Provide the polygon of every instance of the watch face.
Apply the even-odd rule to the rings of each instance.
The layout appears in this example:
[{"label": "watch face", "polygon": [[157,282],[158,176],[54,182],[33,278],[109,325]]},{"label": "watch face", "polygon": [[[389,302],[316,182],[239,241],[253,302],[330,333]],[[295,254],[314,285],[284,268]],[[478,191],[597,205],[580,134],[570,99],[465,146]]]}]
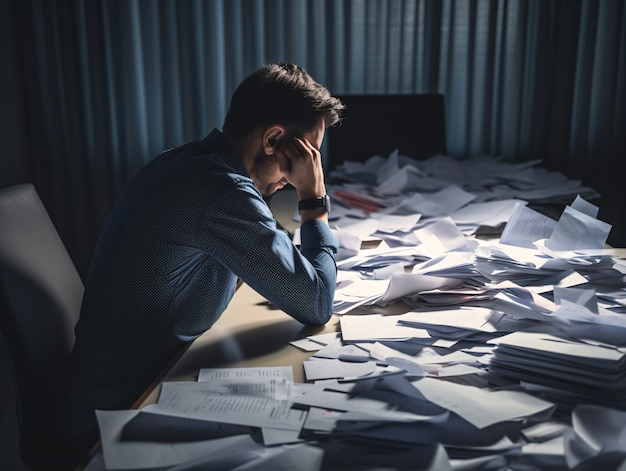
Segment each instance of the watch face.
[{"label": "watch face", "polygon": [[326,194],[323,198],[324,208],[327,213],[330,213],[330,197],[327,195]]}]

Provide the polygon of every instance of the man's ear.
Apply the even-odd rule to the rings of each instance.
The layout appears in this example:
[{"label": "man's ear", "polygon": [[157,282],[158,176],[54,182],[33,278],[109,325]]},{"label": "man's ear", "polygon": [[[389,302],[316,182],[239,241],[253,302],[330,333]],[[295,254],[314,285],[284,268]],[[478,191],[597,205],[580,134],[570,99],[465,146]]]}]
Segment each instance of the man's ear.
[{"label": "man's ear", "polygon": [[275,149],[281,140],[286,135],[286,131],[284,127],[280,125],[276,124],[277,125],[272,125],[266,128],[262,136],[262,143],[264,151],[267,155],[272,155],[275,153]]}]

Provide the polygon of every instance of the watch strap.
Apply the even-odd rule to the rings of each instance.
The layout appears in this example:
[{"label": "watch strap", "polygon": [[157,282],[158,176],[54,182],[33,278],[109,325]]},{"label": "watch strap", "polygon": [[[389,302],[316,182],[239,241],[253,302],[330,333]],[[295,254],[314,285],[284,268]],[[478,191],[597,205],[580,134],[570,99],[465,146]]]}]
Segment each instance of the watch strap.
[{"label": "watch strap", "polygon": [[306,210],[310,210],[322,208],[326,213],[330,212],[330,198],[327,194],[323,196],[314,198],[303,199],[298,202],[298,211]]}]

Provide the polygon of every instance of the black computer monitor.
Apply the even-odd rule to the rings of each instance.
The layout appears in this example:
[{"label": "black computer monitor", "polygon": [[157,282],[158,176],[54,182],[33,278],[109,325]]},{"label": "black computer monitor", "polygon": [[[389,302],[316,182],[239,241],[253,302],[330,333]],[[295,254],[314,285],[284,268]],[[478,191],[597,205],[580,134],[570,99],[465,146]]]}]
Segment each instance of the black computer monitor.
[{"label": "black computer monitor", "polygon": [[327,169],[331,170],[345,161],[364,161],[374,155],[386,156],[396,148],[403,154],[418,159],[423,159],[439,153],[446,154],[445,130],[444,96],[440,94],[354,95],[347,94],[338,96],[347,107],[344,113],[344,118],[340,124],[327,130]]}]

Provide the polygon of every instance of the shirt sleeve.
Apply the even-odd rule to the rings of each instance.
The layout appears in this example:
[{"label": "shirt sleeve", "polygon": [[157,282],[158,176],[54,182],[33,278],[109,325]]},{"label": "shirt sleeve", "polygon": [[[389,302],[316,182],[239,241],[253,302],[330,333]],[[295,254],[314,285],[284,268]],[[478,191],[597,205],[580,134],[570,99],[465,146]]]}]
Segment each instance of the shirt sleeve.
[{"label": "shirt sleeve", "polygon": [[240,185],[236,191],[232,191],[217,200],[206,213],[200,232],[203,244],[216,260],[277,307],[306,325],[323,325],[331,318],[336,281],[336,269],[335,256],[338,246],[337,242],[329,227],[322,221],[313,220],[305,222],[301,228],[301,251],[296,247],[286,234],[278,229],[274,218],[268,206],[255,189]]}]

